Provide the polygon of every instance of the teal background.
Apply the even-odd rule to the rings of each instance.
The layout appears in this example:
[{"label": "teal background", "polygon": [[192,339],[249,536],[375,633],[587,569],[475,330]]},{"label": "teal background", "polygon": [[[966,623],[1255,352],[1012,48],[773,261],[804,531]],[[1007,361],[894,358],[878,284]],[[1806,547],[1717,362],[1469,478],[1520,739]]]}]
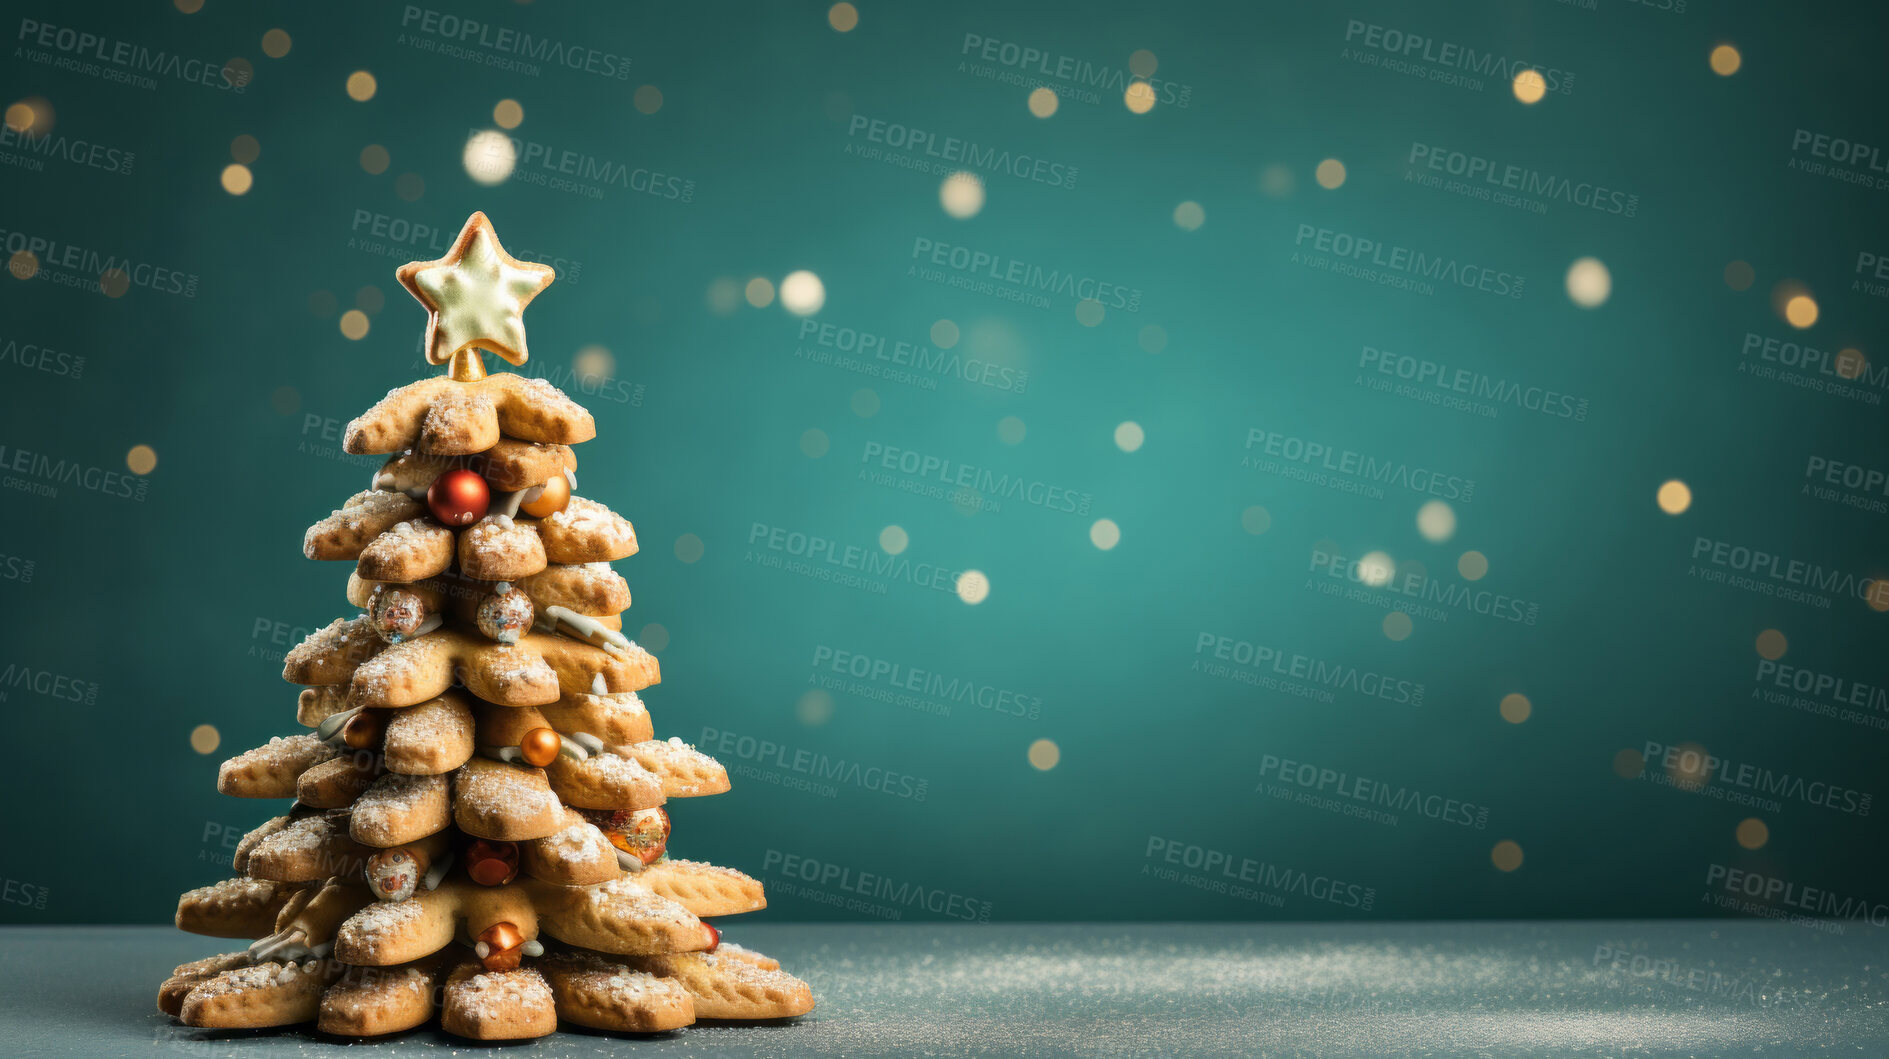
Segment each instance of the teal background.
[{"label": "teal background", "polygon": [[[1628,4],[862,5],[858,28],[840,34],[817,5],[462,3],[432,9],[631,58],[627,80],[546,65],[534,76],[420,50],[402,37],[402,4],[209,3],[194,15],[160,4],[10,4],[26,18],[256,70],[242,93],[162,78],[148,91],[38,62],[12,43],[3,99],[50,101],[54,135],[136,154],[127,174],[5,145],[0,216],[9,255],[30,237],[156,263],[198,277],[194,298],[134,286],[122,296],[0,276],[4,709],[13,733],[0,922],[162,922],[179,891],[224,877],[234,838],[277,809],[216,796],[218,761],[296,726],[279,659],[304,633],[346,613],[344,566],[303,560],[300,532],[366,484],[373,461],[336,455],[343,423],[415,376],[423,318],[391,276],[403,260],[435,256],[471,210],[486,210],[512,252],[556,259],[562,276],[528,311],[531,364],[595,412],[599,438],[579,449],[581,490],[634,520],[643,551],[620,565],[636,596],[625,627],[661,657],[665,682],[646,694],[659,732],[702,744],[736,772],[731,794],[674,806],[677,852],[747,869],[770,886],[769,918],[1239,919],[1682,916],[1798,912],[1782,897],[1723,907],[1730,869],[1838,895],[1880,925],[1885,858],[1877,816],[1786,799],[1741,805],[1737,764],[1874,797],[1889,705],[1848,722],[1756,698],[1759,633],[1783,633],[1786,664],[1879,686],[1883,616],[1853,595],[1820,607],[1708,582],[1692,571],[1695,539],[1723,540],[1872,579],[1885,574],[1882,515],[1804,494],[1811,456],[1887,470],[1879,379],[1856,401],[1751,376],[1747,333],[1879,357],[1884,302],[1855,283],[1858,252],[1886,252],[1884,193],[1793,168],[1796,129],[1883,143],[1880,17],[1867,5]],[[800,358],[802,318],[726,297],[729,285],[804,269],[825,283],[818,321],[926,345],[935,321],[955,323],[958,353],[1029,374],[1023,392],[944,377],[927,389]],[[1359,496],[1242,467],[1250,430],[1271,430],[1475,481],[1446,542],[1418,534],[1416,490]],[[993,174],[982,212],[960,221],[940,209],[940,176],[848,154],[855,113],[1075,166],[1073,188]],[[1313,554],[1379,552],[1446,585],[1469,549],[1488,556],[1485,588],[1538,606],[1532,625],[1450,609],[1396,641],[1382,625],[1394,596],[1328,597]],[[959,70],[967,33],[1121,69],[1143,48],[1189,96],[1133,115],[1114,88],[1036,119],[1020,86]],[[600,199],[525,182],[475,185],[460,150],[505,97],[523,104],[519,138],[690,181],[689,202],[610,187]],[[1498,77],[1477,92],[1367,66],[1344,55],[1353,19],[1574,72],[1573,91],[1523,107]],[[1293,259],[1300,224],[1328,228],[1526,277],[1519,300],[1444,285],[1424,296],[1315,270]],[[1037,308],[909,275],[919,238],[1091,276],[1142,292],[1089,327],[1070,296]],[[1554,203],[1534,214],[1406,182],[1413,141],[1639,195],[1633,218]],[[1583,422],[1503,405],[1492,418],[1377,392],[1357,383],[1365,345],[1586,399]],[[885,526],[903,527],[911,564],[989,576],[978,606],[894,575],[864,590],[778,568],[758,523],[876,553]],[[1420,707],[1340,691],[1326,702],[1197,670],[1206,633],[1423,685]],[[1086,516],[1010,499],[982,512],[861,478],[875,443],[1090,495]],[[1481,828],[1404,811],[1388,824],[1266,794],[1268,754],[1485,809]],[[885,680],[820,685],[822,650],[851,652],[1036,702],[1034,718],[957,702],[944,714],[882,701]],[[1736,764],[1695,791],[1655,782],[1632,758],[1649,744],[1695,743]],[[19,451],[117,476],[137,443],[160,461],[123,496],[65,481],[48,497]],[[363,249],[362,213],[441,232],[407,252]],[[1572,304],[1562,278],[1585,255],[1611,270],[1612,297],[1591,311]],[[232,138],[260,141],[247,195],[219,187]],[[1810,291],[1822,315],[1803,332],[1783,321],[1775,292],[1788,281]],[[579,386],[573,358],[590,345],[610,351],[610,379]],[[1706,55],[1728,41],[1744,55],[1735,77],[1714,76]],[[1653,500],[1676,477],[1695,499],[1675,518]],[[362,341],[342,337],[337,312],[360,306],[372,322]],[[259,38],[279,26],[294,39],[286,58],[265,58]],[[379,80],[365,104],[342,91],[357,68]],[[35,369],[26,345],[85,359]],[[1335,191],[1313,179],[1326,157],[1348,170]],[[377,176],[356,161],[370,143],[393,157]],[[1517,871],[1491,863],[1501,840],[1524,851]],[[1089,539],[1103,516],[1121,528],[1111,551]],[[1125,420],[1146,431],[1138,452],[1112,440]],[[1760,849],[1734,838],[1748,817],[1769,831]],[[1039,738],[1060,748],[1054,769],[1029,764]],[[1511,692],[1532,703],[1522,724],[1497,710]],[[1749,290],[1722,278],[1732,260],[1755,269]],[[1206,213],[1197,231],[1172,219],[1186,200]],[[221,733],[213,754],[190,747],[202,723]],[[653,115],[632,105],[643,84],[663,93]]]}]

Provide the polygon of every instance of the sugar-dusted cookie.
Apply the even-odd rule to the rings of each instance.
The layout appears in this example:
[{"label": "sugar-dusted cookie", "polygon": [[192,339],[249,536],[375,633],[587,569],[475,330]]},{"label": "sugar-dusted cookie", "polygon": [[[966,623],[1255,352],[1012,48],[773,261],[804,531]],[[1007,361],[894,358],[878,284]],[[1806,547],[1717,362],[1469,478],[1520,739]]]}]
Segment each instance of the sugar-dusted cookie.
[{"label": "sugar-dusted cookie", "polygon": [[446,774],[464,764],[474,750],[474,730],[473,715],[464,695],[449,690],[442,695],[394,712],[386,723],[382,751],[386,768],[391,772],[416,775]]},{"label": "sugar-dusted cookie", "polygon": [[566,887],[521,877],[520,883],[534,896],[542,931],[570,945],[616,954],[647,954],[708,949],[715,943],[715,932],[679,904],[658,896],[628,876],[592,886]]},{"label": "sugar-dusted cookie", "polygon": [[547,567],[547,553],[536,526],[525,520],[516,520],[507,514],[497,513],[488,515],[459,534],[457,550],[459,569],[466,577],[489,582],[510,581],[539,573]]},{"label": "sugar-dusted cookie", "polygon": [[492,449],[504,435],[540,444],[572,445],[596,436],[592,415],[546,381],[501,372],[469,383],[442,377],[427,378],[394,390],[346,427],[344,449],[351,454],[390,453],[411,449],[423,454],[468,455]]},{"label": "sugar-dusted cookie", "polygon": [[547,557],[553,563],[572,564],[613,561],[634,555],[639,548],[632,524],[600,503],[573,495],[564,509],[539,520],[523,520],[528,524],[535,521]]},{"label": "sugar-dusted cookie", "polygon": [[327,626],[312,633],[286,654],[283,673],[284,680],[299,685],[328,685],[347,684],[358,667],[382,651],[387,645],[364,616],[351,619],[336,619]]},{"label": "sugar-dusted cookie", "polygon": [[246,950],[211,956],[177,966],[170,977],[159,987],[158,1010],[167,1016],[176,1017],[180,1014],[184,1000],[192,988],[218,974],[250,965],[251,961]]},{"label": "sugar-dusted cookie", "polygon": [[451,800],[447,775],[412,775],[389,772],[381,776],[353,803],[349,826],[350,834],[356,841],[368,846],[387,847],[409,843],[444,830],[452,823]]},{"label": "sugar-dusted cookie", "polygon": [[508,923],[527,941],[537,939],[540,920],[529,895],[519,885],[481,886],[454,872],[435,889],[417,891],[408,901],[368,903],[340,925],[335,934],[334,956],[347,964],[381,966],[407,963],[436,952],[451,944],[462,926],[468,937],[477,938],[497,924]]},{"label": "sugar-dusted cookie", "polygon": [[473,695],[486,701],[508,705],[539,705],[556,701],[562,693],[592,690],[600,679],[603,692],[636,691],[660,681],[657,660],[638,646],[608,650],[557,635],[529,632],[516,645],[498,644],[476,634],[448,627],[391,646],[360,666],[353,674],[349,700],[357,706],[407,706],[443,694],[458,678]]},{"label": "sugar-dusted cookie", "polygon": [[215,884],[186,892],[180,896],[175,915],[175,925],[183,931],[206,936],[228,938],[254,938],[270,933],[276,918],[295,890],[294,886],[267,880],[237,877],[223,880]]},{"label": "sugar-dusted cookie", "polygon": [[611,880],[622,874],[615,848],[598,828],[579,814],[567,808],[563,814],[564,828],[552,835],[519,843],[522,873],[545,882],[568,886],[590,885]]},{"label": "sugar-dusted cookie", "polygon": [[659,896],[672,900],[699,917],[712,917],[744,913],[766,908],[763,886],[756,880],[739,871],[702,862],[665,857],[651,864],[633,876],[633,880]]},{"label": "sugar-dusted cookie", "polygon": [[306,530],[303,548],[306,558],[318,560],[355,560],[369,543],[398,524],[425,515],[427,510],[424,504],[404,494],[369,490],[354,494],[338,509]]},{"label": "sugar-dusted cookie", "polygon": [[697,1019],[755,1019],[791,1017],[807,1013],[815,1004],[808,984],[778,969],[760,966],[745,951],[739,954],[712,952],[684,952],[627,958],[623,962],[629,967],[676,980],[693,995]]},{"label": "sugar-dusted cookie", "polygon": [[302,689],[298,696],[297,722],[313,729],[328,717],[348,709],[346,684],[336,684]]},{"label": "sugar-dusted cookie", "polygon": [[285,828],[293,818],[310,815],[308,812],[296,812],[292,810],[293,815],[287,814],[274,817],[264,822],[251,830],[237,843],[232,860],[232,867],[235,872],[245,873],[249,853],[263,839]]},{"label": "sugar-dusted cookie", "polygon": [[358,873],[370,851],[349,835],[348,813],[340,811],[331,811],[293,819],[284,827],[263,838],[248,852],[245,869],[250,878],[287,883],[302,883]]},{"label": "sugar-dusted cookie", "polygon": [[551,606],[561,606],[579,614],[596,616],[615,615],[628,609],[632,602],[629,586],[622,576],[604,562],[575,564],[554,564],[535,574],[514,580],[514,587],[525,592],[539,611]]},{"label": "sugar-dusted cookie", "polygon": [[525,967],[504,971],[484,971],[477,962],[469,961],[459,964],[449,976],[442,994],[440,1016],[442,1030],[457,1036],[479,1040],[507,1040],[537,1038],[551,1034],[557,1027],[556,1005],[550,988],[536,970]]},{"label": "sugar-dusted cookie", "polygon": [[564,828],[563,811],[542,770],[523,765],[513,765],[474,756],[454,776],[454,821],[468,835],[498,841],[521,841],[551,836]]},{"label": "sugar-dusted cookie", "polygon": [[351,805],[374,781],[381,772],[378,756],[368,752],[354,752],[326,760],[309,767],[297,778],[295,796],[301,804],[320,809],[338,809]]},{"label": "sugar-dusted cookie", "polygon": [[594,736],[606,745],[636,744],[652,738],[652,724],[645,705],[634,692],[591,694],[587,690],[564,694],[557,702],[537,706],[549,726],[562,733],[586,733]]},{"label": "sugar-dusted cookie", "polygon": [[320,1000],[317,1027],[321,1032],[341,1036],[378,1036],[410,1030],[430,1020],[436,1010],[435,995],[439,980],[439,959],[431,957],[408,964],[389,967],[348,967],[345,973],[325,990]]},{"label": "sugar-dusted cookie", "polygon": [[224,971],[194,984],[183,998],[178,1015],[184,1024],[192,1027],[226,1029],[279,1027],[315,1020],[322,992],[342,971],[341,965],[331,960],[310,959],[300,963],[269,961]]},{"label": "sugar-dusted cookie", "polygon": [[[543,767],[552,789],[566,806],[594,809],[640,809],[661,805],[664,799],[661,781],[635,761],[598,745],[587,749],[575,738],[566,743],[568,753],[560,753]],[[551,727],[541,711],[532,707],[505,707],[482,704],[476,711],[481,745],[495,748],[520,746],[533,730]]]},{"label": "sugar-dusted cookie", "polygon": [[357,559],[356,572],[363,580],[408,583],[439,575],[449,569],[454,557],[454,532],[429,517],[417,517],[395,524],[368,543],[361,551]]},{"label": "sugar-dusted cookie", "polygon": [[320,741],[314,734],[305,733],[274,738],[268,743],[230,758],[219,767],[217,788],[221,794],[249,798],[277,798],[296,797],[298,779],[309,769],[338,757],[341,751]]},{"label": "sugar-dusted cookie", "polygon": [[408,451],[389,460],[374,477],[373,489],[403,493],[417,500],[422,499],[435,478],[449,470],[470,469],[484,478],[493,492],[508,492],[528,489],[542,484],[550,478],[576,469],[577,461],[569,445],[536,443],[501,437],[491,448],[468,456],[441,456]]},{"label": "sugar-dusted cookie", "polygon": [[659,780],[665,796],[675,798],[706,796],[729,791],[730,783],[725,768],[713,758],[676,737],[665,740],[650,739],[609,748],[617,754],[635,761]]},{"label": "sugar-dusted cookie", "polygon": [[586,952],[571,951],[548,954],[532,964],[546,980],[556,1001],[557,1017],[563,1022],[604,1030],[645,1033],[673,1030],[691,1024],[695,1019],[693,997],[680,982],[629,968],[626,964]]}]

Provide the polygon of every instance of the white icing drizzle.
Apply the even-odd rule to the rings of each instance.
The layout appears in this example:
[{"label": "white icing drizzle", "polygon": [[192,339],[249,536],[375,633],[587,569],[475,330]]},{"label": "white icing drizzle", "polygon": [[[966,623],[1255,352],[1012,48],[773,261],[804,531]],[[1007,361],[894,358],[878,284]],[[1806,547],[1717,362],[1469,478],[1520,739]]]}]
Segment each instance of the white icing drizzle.
[{"label": "white icing drizzle", "polygon": [[317,739],[325,743],[334,743],[341,737],[341,730],[352,717],[359,713],[365,707],[355,707],[326,717],[317,727],[316,734]]},{"label": "white icing drizzle", "polygon": [[639,856],[625,851],[618,849],[614,851],[620,867],[627,872],[634,874],[642,871],[647,867]]},{"label": "white icing drizzle", "polygon": [[626,650],[633,644],[617,630],[610,629],[592,617],[578,614],[565,607],[553,605],[545,608],[540,615],[537,623],[544,631],[569,635],[608,650]]},{"label": "white icing drizzle", "polygon": [[605,750],[604,745],[600,739],[588,733],[578,732],[564,738],[568,741],[573,741],[591,753],[596,754],[602,754]]},{"label": "white icing drizzle", "polygon": [[593,678],[590,692],[591,694],[600,696],[608,694],[608,687],[603,675],[600,671]]},{"label": "white icing drizzle", "polygon": [[428,891],[436,889],[454,862],[455,855],[449,851],[430,867],[423,879],[423,884]]},{"label": "white icing drizzle", "polygon": [[493,494],[492,501],[488,509],[489,513],[502,514],[512,517],[516,517],[523,503],[529,502],[525,495],[531,490],[515,490]]},{"label": "white icing drizzle", "polygon": [[306,936],[301,929],[289,929],[268,936],[253,943],[247,951],[251,963],[262,963],[280,959],[284,962],[296,961],[308,956],[312,950],[304,943]]}]

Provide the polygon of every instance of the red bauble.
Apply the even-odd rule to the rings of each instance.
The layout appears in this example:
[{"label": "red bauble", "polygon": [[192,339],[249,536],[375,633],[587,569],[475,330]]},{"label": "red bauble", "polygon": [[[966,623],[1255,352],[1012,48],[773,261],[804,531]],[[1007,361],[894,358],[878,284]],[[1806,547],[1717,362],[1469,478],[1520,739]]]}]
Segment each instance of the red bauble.
[{"label": "red bauble", "polygon": [[721,933],[717,927],[705,920],[701,924],[711,932],[712,942],[708,949],[703,951],[711,953],[715,952],[719,947],[721,940]]},{"label": "red bauble", "polygon": [[490,503],[490,487],[477,472],[462,468],[448,471],[437,477],[428,489],[427,500],[429,508],[436,519],[445,525],[456,527],[470,525],[485,516]]}]

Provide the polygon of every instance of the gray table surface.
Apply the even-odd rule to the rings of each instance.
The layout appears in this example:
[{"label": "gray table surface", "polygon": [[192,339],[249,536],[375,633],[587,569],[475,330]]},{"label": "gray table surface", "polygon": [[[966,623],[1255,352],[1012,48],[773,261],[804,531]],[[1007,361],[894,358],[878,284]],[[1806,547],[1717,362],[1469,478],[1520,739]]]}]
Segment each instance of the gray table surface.
[{"label": "gray table surface", "polygon": [[739,941],[776,957],[812,984],[819,1005],[812,1015],[788,1024],[697,1026],[672,1034],[626,1038],[575,1032],[511,1045],[477,1045],[427,1030],[362,1043],[327,1038],[308,1030],[219,1033],[182,1028],[155,1011],[155,988],[174,965],[227,947],[158,927],[20,927],[0,929],[0,1054],[28,1056],[402,1056],[510,1052],[540,1056],[1061,1056],[1065,1055],[1358,1056],[1404,1055],[1541,1056],[1889,1055],[1889,935],[1861,923],[1816,926],[1756,921],[1695,920],[1520,923],[964,925],[744,924]]}]

